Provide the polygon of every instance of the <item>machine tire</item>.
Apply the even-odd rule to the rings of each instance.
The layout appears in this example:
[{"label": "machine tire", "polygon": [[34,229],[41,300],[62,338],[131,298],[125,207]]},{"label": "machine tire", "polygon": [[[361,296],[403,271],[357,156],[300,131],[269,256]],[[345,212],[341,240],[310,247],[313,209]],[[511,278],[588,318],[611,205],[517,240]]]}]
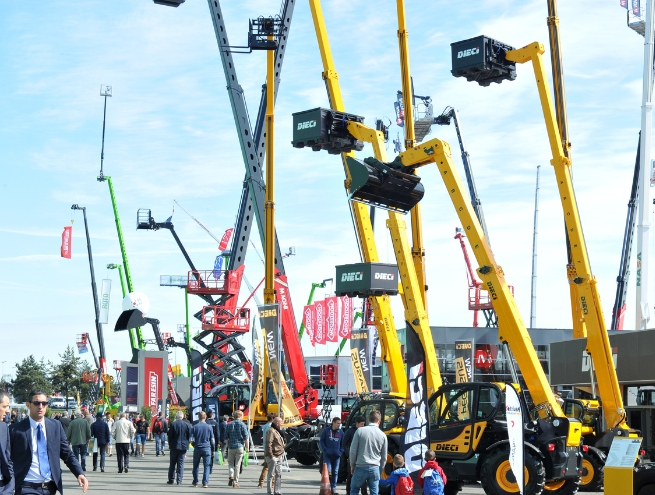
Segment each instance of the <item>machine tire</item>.
[{"label": "machine tire", "polygon": [[317,462],[316,458],[312,455],[304,452],[296,452],[295,457],[295,458],[299,464],[306,466],[311,466]]},{"label": "machine tire", "polygon": [[637,495],[655,495],[655,484],[647,484],[649,485],[642,486],[636,494]]},{"label": "machine tire", "polygon": [[546,482],[544,486],[543,495],[572,495],[577,494],[580,486],[580,477],[572,479],[557,481]]},{"label": "machine tire", "polygon": [[[487,495],[506,495],[514,490],[518,493],[518,487],[516,482],[512,482],[508,479],[507,475],[510,470],[509,463],[509,449],[497,449],[489,454],[483,462],[480,473],[482,487]],[[542,495],[545,480],[545,469],[541,461],[533,456],[529,451],[525,451],[524,468],[527,475],[527,483],[524,492],[533,495]]]},{"label": "machine tire", "polygon": [[604,463],[601,463],[598,458],[588,452],[583,454],[583,459],[582,463],[583,473],[581,477],[580,487],[580,491],[588,491],[595,492],[603,490],[604,482]]}]

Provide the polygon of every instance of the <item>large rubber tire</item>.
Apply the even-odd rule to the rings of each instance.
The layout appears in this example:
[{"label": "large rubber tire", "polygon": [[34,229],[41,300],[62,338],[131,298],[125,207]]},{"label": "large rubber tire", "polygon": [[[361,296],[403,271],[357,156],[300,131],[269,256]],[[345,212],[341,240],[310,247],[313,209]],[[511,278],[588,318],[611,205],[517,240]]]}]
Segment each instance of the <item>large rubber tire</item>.
[{"label": "large rubber tire", "polygon": [[580,486],[580,478],[575,478],[566,480],[558,481],[547,482],[544,486],[543,495],[572,495],[577,494]]},{"label": "large rubber tire", "polygon": [[[489,454],[484,461],[481,468],[481,483],[484,490],[487,495],[505,495],[519,492],[519,488],[511,471],[509,463],[509,449],[497,449]],[[542,462],[529,452],[525,452],[524,463],[524,474],[526,485],[523,493],[534,495],[541,495],[542,493],[545,481],[545,470]]]},{"label": "large rubber tire", "polygon": [[312,455],[304,452],[296,452],[295,457],[295,458],[299,464],[306,466],[311,466],[317,462],[316,458]]},{"label": "large rubber tire", "polygon": [[450,481],[445,485],[444,490],[444,495],[457,495],[462,489],[462,483],[458,481]]},{"label": "large rubber tire", "polygon": [[655,484],[649,484],[644,486],[638,491],[636,495],[655,495]]},{"label": "large rubber tire", "polygon": [[604,482],[604,464],[596,457],[587,452],[583,454],[582,467],[583,471],[580,484],[580,491],[586,491],[597,492],[603,490]]}]

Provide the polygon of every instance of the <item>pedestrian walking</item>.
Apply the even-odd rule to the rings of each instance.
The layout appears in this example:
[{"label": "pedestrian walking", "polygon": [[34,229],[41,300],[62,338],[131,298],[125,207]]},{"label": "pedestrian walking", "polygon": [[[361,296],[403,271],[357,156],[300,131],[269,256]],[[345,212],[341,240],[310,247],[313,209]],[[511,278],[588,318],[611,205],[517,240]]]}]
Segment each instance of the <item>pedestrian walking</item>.
[{"label": "pedestrian walking", "polygon": [[[130,439],[130,455],[135,456],[136,456],[137,452],[135,449],[136,439],[136,435],[133,435]],[[137,419],[134,414],[130,414],[129,416],[129,420],[132,424],[134,427],[136,432],[136,426]]]},{"label": "pedestrian walking", "polygon": [[280,417],[273,418],[270,428],[267,431],[265,439],[265,449],[264,453],[266,462],[268,466],[267,483],[267,495],[281,495],[281,464],[284,453],[284,439],[281,431],[282,421]]},{"label": "pedestrian walking", "polygon": [[340,460],[343,453],[342,442],[344,434],[341,428],[341,419],[337,417],[333,417],[330,428],[324,428],[321,434],[319,442],[323,456],[323,462],[328,465],[332,495],[336,495],[336,489]]},{"label": "pedestrian walking", "polygon": [[193,478],[192,485],[196,488],[198,484],[199,466],[201,459],[203,462],[203,477],[202,482],[203,488],[207,488],[208,486],[212,455],[211,454],[215,447],[216,443],[212,427],[206,423],[207,414],[203,411],[199,411],[198,416],[199,422],[193,426],[194,447],[193,462]]},{"label": "pedestrian walking", "polygon": [[179,486],[183,480],[185,454],[189,447],[189,443],[192,433],[192,427],[189,422],[184,421],[184,412],[178,411],[175,417],[175,421],[169,426],[168,435],[169,453],[170,461],[168,473],[168,484],[172,484],[176,481]]},{"label": "pedestrian walking", "polygon": [[9,427],[6,419],[10,417],[10,399],[8,394],[4,391],[0,390],[0,495],[13,495],[15,487],[15,477],[11,455],[11,449],[9,435]]},{"label": "pedestrian walking", "polygon": [[98,454],[100,454],[100,466],[101,472],[104,472],[106,456],[106,449],[111,437],[111,433],[108,424],[103,420],[102,413],[98,413],[96,421],[90,426],[91,434],[94,440],[93,457],[93,471],[97,471],[98,463]]},{"label": "pedestrian walking", "polygon": [[404,457],[400,454],[396,454],[393,458],[393,470],[387,479],[380,479],[379,484],[381,486],[391,486],[391,494],[398,495],[414,495],[414,485],[409,472],[405,466],[405,462]]},{"label": "pedestrian walking", "polygon": [[[267,422],[262,427],[262,441],[265,448],[266,444],[266,435],[269,428],[271,427],[273,419],[275,418],[275,414],[270,412],[267,416]],[[265,461],[263,464],[262,470],[259,479],[258,488],[264,488],[264,482],[267,478],[268,468],[268,463]]]},{"label": "pedestrian walking", "polygon": [[93,416],[88,409],[84,408],[82,408],[82,413],[84,417],[84,418],[88,423],[90,427],[95,421],[95,420]]},{"label": "pedestrian walking", "polygon": [[67,431],[67,437],[69,442],[76,457],[79,461],[83,470],[86,471],[86,457],[88,444],[91,438],[91,432],[90,427],[83,414],[79,411],[76,412],[76,417],[70,424]]},{"label": "pedestrian walking", "polygon": [[168,431],[168,422],[164,416],[164,412],[159,412],[158,415],[153,422],[152,429],[152,435],[155,440],[156,452],[156,456],[164,455],[164,449]]},{"label": "pedestrian walking", "polygon": [[227,427],[229,419],[229,415],[224,415],[221,422],[219,424],[219,433],[220,441],[223,457],[226,461],[228,452],[227,439]]},{"label": "pedestrian walking", "polygon": [[118,466],[118,474],[123,472],[127,473],[129,469],[129,451],[130,441],[135,433],[135,429],[132,423],[127,418],[127,414],[123,412],[119,414],[119,419],[114,424],[111,431],[112,436],[115,440]]},{"label": "pedestrian walking", "polygon": [[[354,419],[350,427],[345,431],[342,446],[344,450],[345,459],[349,468],[349,460],[350,448],[354,435],[358,428],[364,427],[366,423],[365,417],[362,415],[357,415]],[[346,491],[346,495],[350,495],[352,475],[351,469],[347,468]],[[361,491],[362,495],[368,495],[367,487],[364,483],[361,487]]]},{"label": "pedestrian walking", "polygon": [[135,441],[136,445],[137,456],[144,457],[146,443],[150,430],[148,423],[145,419],[145,417],[142,413],[139,417],[139,420],[135,423],[136,433]]},{"label": "pedestrian walking", "polygon": [[226,430],[228,449],[228,453],[229,479],[228,486],[240,487],[238,483],[239,479],[241,464],[244,456],[244,452],[248,452],[248,444],[249,434],[247,426],[242,420],[243,412],[238,410],[233,413],[233,420],[227,426]]},{"label": "pedestrian walking", "polygon": [[356,495],[363,484],[367,482],[370,495],[378,495],[380,475],[386,461],[388,444],[386,435],[380,429],[381,415],[379,411],[375,410],[369,413],[369,424],[356,430],[350,448],[349,461],[352,474],[350,495]]},{"label": "pedestrian walking", "polygon": [[[111,415],[111,414],[108,410],[105,414],[105,423],[107,424],[110,431],[111,432],[114,422],[114,420]],[[111,457],[113,454],[112,450],[113,448],[114,440],[110,433],[109,441],[109,442],[106,447],[106,451],[108,456]]]},{"label": "pedestrian walking", "polygon": [[11,448],[11,455],[15,477],[15,493],[23,495],[54,495],[57,491],[63,493],[62,473],[60,463],[60,458],[75,477],[83,492],[88,491],[88,482],[81,467],[69,446],[66,435],[62,425],[54,420],[46,417],[48,402],[46,393],[37,389],[29,394],[29,399],[26,404],[30,415],[23,420],[11,425],[9,432]]},{"label": "pedestrian walking", "polygon": [[71,422],[71,418],[69,417],[69,413],[65,410],[62,414],[62,416],[59,420],[65,432],[68,428]]},{"label": "pedestrian walking", "polygon": [[210,475],[213,471],[213,467],[214,463],[215,453],[218,450],[220,442],[219,428],[218,423],[214,418],[214,412],[210,410],[207,414],[206,424],[211,427],[214,435],[215,445],[211,452]]}]

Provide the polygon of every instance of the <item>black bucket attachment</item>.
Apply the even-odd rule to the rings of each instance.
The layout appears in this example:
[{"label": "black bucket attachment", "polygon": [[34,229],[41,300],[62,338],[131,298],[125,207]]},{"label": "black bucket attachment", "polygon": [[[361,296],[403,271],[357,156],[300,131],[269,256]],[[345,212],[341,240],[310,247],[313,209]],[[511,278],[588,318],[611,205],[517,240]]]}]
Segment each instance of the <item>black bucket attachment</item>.
[{"label": "black bucket attachment", "polygon": [[474,81],[483,86],[489,86],[492,82],[499,83],[505,80],[516,80],[516,63],[505,59],[506,53],[514,48],[484,35],[451,44],[452,60],[452,75],[456,77],[464,77],[469,81]]},{"label": "black bucket attachment", "polygon": [[396,170],[374,159],[366,159],[365,162],[349,157],[345,160],[352,179],[350,187],[350,199],[382,208],[406,213],[414,207],[422,198],[424,194],[424,188],[420,181],[420,177]]},{"label": "black bucket attachment", "polygon": [[130,309],[122,312],[117,321],[115,327],[115,331],[121,331],[139,327],[147,325],[147,321],[139,309]]}]

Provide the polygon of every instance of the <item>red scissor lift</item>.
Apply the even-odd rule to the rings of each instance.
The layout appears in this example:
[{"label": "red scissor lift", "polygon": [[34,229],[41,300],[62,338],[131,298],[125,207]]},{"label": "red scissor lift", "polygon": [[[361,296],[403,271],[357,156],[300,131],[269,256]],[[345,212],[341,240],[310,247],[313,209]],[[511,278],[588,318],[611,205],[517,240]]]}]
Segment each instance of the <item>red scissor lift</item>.
[{"label": "red scissor lift", "polygon": [[[236,307],[245,265],[234,270],[193,270],[188,272],[188,279],[187,290],[189,294],[216,296],[222,296],[222,304],[204,306],[201,313],[201,321],[202,329],[200,334],[193,339],[206,349],[203,358],[207,371],[213,375],[213,383],[224,383],[228,381],[240,382],[244,381],[234,375],[245,366],[240,359],[234,359],[244,347],[236,340],[240,335],[250,330],[250,310],[246,307]],[[202,340],[210,334],[214,337],[208,343]]]}]

